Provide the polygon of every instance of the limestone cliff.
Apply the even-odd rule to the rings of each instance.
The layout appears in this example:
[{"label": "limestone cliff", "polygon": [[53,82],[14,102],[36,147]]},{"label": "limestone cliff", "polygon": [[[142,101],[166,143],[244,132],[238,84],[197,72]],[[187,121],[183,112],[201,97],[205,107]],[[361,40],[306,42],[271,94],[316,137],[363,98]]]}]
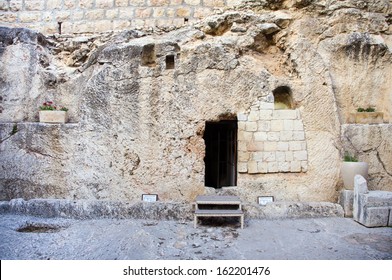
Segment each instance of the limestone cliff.
[{"label": "limestone cliff", "polygon": [[[392,109],[392,50],[391,5],[389,1],[260,1],[248,1],[237,9],[208,17],[196,24],[167,33],[128,31],[80,36],[44,36],[32,30],[0,28],[0,107],[0,199],[25,198],[45,198],[139,200],[142,193],[157,193],[163,201],[190,201],[198,194],[213,191],[205,186],[205,123],[236,119],[238,126],[236,149],[236,187],[228,190],[253,203],[258,195],[273,195],[278,201],[335,201],[341,188],[340,167],[343,151],[348,150],[371,164],[370,188],[392,190],[392,157],[390,152],[392,133],[390,122]],[[46,100],[52,100],[69,108],[70,122],[66,124],[43,124],[38,122],[38,107]],[[373,107],[384,113],[384,125],[347,125],[350,116],[359,107]],[[285,109],[276,107],[277,95],[283,91],[292,99]]]}]

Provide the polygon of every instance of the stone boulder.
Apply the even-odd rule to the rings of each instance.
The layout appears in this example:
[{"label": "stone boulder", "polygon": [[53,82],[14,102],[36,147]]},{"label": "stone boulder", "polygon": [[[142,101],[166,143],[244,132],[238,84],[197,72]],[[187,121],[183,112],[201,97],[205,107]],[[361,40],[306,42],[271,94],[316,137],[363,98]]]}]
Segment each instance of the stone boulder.
[{"label": "stone boulder", "polygon": [[367,183],[365,179],[360,175],[356,175],[354,180],[355,182],[354,193],[353,212],[353,216],[354,220],[362,224],[367,227],[375,227],[392,226],[392,192],[382,191],[369,191],[367,187]]}]

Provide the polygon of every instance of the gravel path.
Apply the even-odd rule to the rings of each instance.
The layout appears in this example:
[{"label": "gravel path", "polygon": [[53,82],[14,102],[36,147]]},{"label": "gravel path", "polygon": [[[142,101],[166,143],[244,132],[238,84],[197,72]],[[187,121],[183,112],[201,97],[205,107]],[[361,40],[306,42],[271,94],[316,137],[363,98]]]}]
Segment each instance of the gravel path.
[{"label": "gravel path", "polygon": [[343,218],[294,219],[276,220],[247,220],[242,231],[236,221],[227,221],[221,224],[211,224],[211,220],[203,222],[196,230],[190,221],[162,221],[101,219],[87,220],[36,218],[38,217],[2,214],[0,218],[0,259],[74,259],[78,260],[151,259],[179,259],[183,260],[228,259],[277,259],[281,260],[292,259],[367,259],[392,259],[392,228],[365,228],[351,219]]}]

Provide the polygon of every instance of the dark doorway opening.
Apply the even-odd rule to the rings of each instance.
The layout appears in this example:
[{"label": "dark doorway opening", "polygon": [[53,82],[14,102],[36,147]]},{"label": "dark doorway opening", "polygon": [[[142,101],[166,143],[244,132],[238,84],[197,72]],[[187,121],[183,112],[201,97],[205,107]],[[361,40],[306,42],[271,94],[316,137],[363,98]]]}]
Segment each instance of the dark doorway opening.
[{"label": "dark doorway opening", "polygon": [[226,186],[236,186],[237,182],[237,120],[223,120],[218,122],[206,122],[204,137],[206,147],[205,160],[205,185],[209,187],[220,188]]},{"label": "dark doorway opening", "polygon": [[167,55],[165,60],[166,64],[166,69],[174,69],[175,67],[175,56],[173,55]]}]

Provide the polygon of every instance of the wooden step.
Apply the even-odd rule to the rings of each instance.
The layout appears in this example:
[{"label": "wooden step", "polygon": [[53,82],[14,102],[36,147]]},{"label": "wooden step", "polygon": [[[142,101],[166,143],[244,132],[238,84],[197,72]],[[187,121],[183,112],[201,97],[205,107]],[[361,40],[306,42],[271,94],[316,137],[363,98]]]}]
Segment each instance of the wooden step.
[{"label": "wooden step", "polygon": [[220,204],[227,205],[240,205],[241,203],[239,197],[235,196],[198,196],[196,199],[196,204],[209,204],[222,205]]},{"label": "wooden step", "polygon": [[244,214],[242,210],[234,209],[236,210],[220,209],[199,209],[195,210],[195,215],[202,216],[240,216]]}]

